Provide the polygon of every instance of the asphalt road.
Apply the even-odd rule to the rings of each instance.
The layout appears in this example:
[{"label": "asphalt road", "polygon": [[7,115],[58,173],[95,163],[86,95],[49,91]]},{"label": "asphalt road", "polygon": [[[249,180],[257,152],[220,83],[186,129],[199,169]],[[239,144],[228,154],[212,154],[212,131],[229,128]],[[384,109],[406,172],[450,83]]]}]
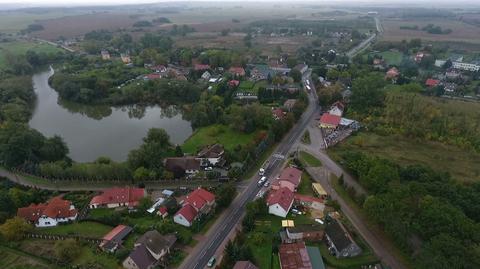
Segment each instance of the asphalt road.
[{"label": "asphalt road", "polygon": [[[259,176],[255,175],[249,180],[249,184],[243,192],[239,194],[236,198],[210,229],[210,231],[205,240],[198,243],[179,268],[190,269],[196,269],[205,268],[209,260],[216,252],[231,231],[241,219],[242,214],[244,213],[246,204],[255,199],[256,195],[262,187],[258,185]],[[279,158],[281,155],[286,157],[300,138],[308,125],[313,119],[319,115],[321,109],[318,105],[316,92],[312,91],[309,95],[309,105],[299,121],[289,132],[280,143],[272,155],[268,158],[265,176],[270,179],[277,175],[280,171],[284,163],[284,158]],[[308,71],[303,80],[308,80],[313,83],[310,78],[310,71]]]}]

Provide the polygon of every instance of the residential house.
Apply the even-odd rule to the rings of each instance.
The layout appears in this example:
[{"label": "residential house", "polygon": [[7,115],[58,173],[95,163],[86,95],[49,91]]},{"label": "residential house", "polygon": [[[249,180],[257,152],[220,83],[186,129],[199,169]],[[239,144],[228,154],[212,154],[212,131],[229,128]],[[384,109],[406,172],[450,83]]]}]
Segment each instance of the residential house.
[{"label": "residential house", "polygon": [[430,78],[426,80],[425,85],[428,87],[432,88],[438,86],[440,83],[440,81],[436,79],[435,79]]},{"label": "residential house", "polygon": [[108,51],[106,50],[102,50],[101,53],[102,60],[108,60],[110,59],[110,55]]},{"label": "residential house", "polygon": [[224,165],[225,160],[224,157],[224,152],[225,154],[224,147],[220,144],[215,144],[203,148],[197,155],[197,157],[202,161],[201,166],[220,166]]},{"label": "residential house", "polygon": [[250,74],[250,79],[254,81],[263,80],[265,80],[269,78],[269,77],[272,78],[275,76],[275,71],[271,69],[268,65],[252,65],[252,68]]},{"label": "residential house", "polygon": [[341,120],[341,117],[337,115],[333,115],[329,113],[323,113],[321,117],[319,123],[320,123],[319,126],[320,128],[335,129],[337,128]]},{"label": "residential house", "polygon": [[272,184],[272,188],[273,190],[277,190],[283,188],[283,187],[288,188],[291,192],[295,192],[297,188],[300,183],[302,175],[302,171],[296,168],[292,167],[288,167],[283,170],[279,176]]},{"label": "residential house", "polygon": [[144,80],[147,81],[151,80],[160,79],[162,78],[162,75],[158,73],[150,73],[152,74],[148,74],[143,77]]},{"label": "residential house", "polygon": [[131,59],[129,55],[130,54],[124,53],[121,54],[121,59],[124,64],[129,64],[131,63]]},{"label": "residential house", "polygon": [[269,213],[281,217],[286,217],[293,204],[294,198],[294,194],[288,187],[283,187],[277,190],[271,190],[268,197],[266,201],[269,209]]},{"label": "residential house", "polygon": [[142,188],[126,187],[123,188],[115,187],[103,191],[102,194],[95,196],[91,199],[89,206],[92,210],[94,208],[105,207],[109,208],[124,207],[133,207],[137,206],[139,202],[142,198],[146,197],[146,190]]},{"label": "residential house", "polygon": [[167,67],[163,65],[154,65],[156,66],[151,66],[150,69],[155,72],[158,73],[166,73],[167,71]]},{"label": "residential house", "polygon": [[399,70],[395,67],[391,67],[386,73],[385,78],[387,80],[392,80],[394,83],[397,80],[400,74]]},{"label": "residential house", "polygon": [[230,67],[229,69],[229,73],[230,73],[235,77],[244,77],[246,73],[243,67]]},{"label": "residential house", "polygon": [[307,73],[308,67],[309,66],[304,63],[300,64],[298,64],[293,68],[295,69],[299,71],[301,71],[299,72],[303,75],[306,71]]},{"label": "residential house", "polygon": [[299,205],[313,209],[321,211],[323,213],[325,207],[324,200],[320,198],[295,193],[294,196],[294,203],[295,205]]},{"label": "residential house", "polygon": [[249,261],[237,261],[234,266],[233,269],[259,269],[254,264]]},{"label": "residential house", "polygon": [[321,241],[324,236],[324,226],[319,224],[300,224],[293,227],[289,227],[285,229],[286,234],[286,238],[285,238],[288,243],[300,241]]},{"label": "residential house", "polygon": [[[475,72],[480,70],[480,65],[476,63],[466,63],[459,61],[453,61],[452,63],[452,67],[456,69],[461,70]],[[443,67],[446,62],[446,60],[436,60],[435,62],[435,66],[439,67]]]},{"label": "residential house", "polygon": [[285,118],[285,114],[281,108],[276,108],[272,109],[272,115],[275,120],[281,120]]},{"label": "residential house", "polygon": [[429,56],[430,54],[420,51],[419,53],[418,51],[414,57],[414,61],[417,63],[420,63],[422,61],[424,57]]},{"label": "residential house", "polygon": [[168,171],[172,172],[176,178],[180,178],[186,175],[188,176],[193,175],[199,172],[200,168],[201,160],[198,159],[194,157],[171,157],[169,158],[165,158],[165,169]]},{"label": "residential house", "polygon": [[126,259],[122,263],[123,267],[129,269],[147,269],[156,268],[156,266],[161,264],[170,253],[170,251],[176,241],[176,236],[172,234],[162,236],[157,230],[153,230],[147,232],[143,235],[136,241],[134,245],[134,249]]},{"label": "residential house", "polygon": [[64,200],[60,195],[51,199],[47,203],[33,204],[29,205],[28,207],[18,208],[17,212],[17,216],[23,218],[27,221],[33,224],[37,227],[50,227],[55,226],[59,224],[75,220],[77,218],[78,212],[70,201]]},{"label": "residential house", "polygon": [[197,218],[203,215],[208,214],[215,205],[215,195],[201,188],[198,188],[187,196],[183,201],[182,207],[174,216],[174,222],[187,227],[190,227]]},{"label": "residential house", "polygon": [[132,232],[133,228],[128,226],[122,225],[118,225],[109,232],[103,237],[101,242],[99,245],[100,248],[105,251],[110,253],[114,253],[122,244],[124,239],[128,234]]},{"label": "residential house", "polygon": [[452,93],[456,91],[457,87],[457,84],[453,83],[444,83],[444,91],[448,93]]},{"label": "residential house", "polygon": [[278,253],[280,262],[280,269],[312,269],[314,268],[310,260],[306,246],[304,242],[297,242],[295,243],[285,244],[281,244],[278,249]]},{"label": "residential house", "polygon": [[380,70],[384,70],[385,68],[385,62],[384,60],[379,58],[375,58],[374,60],[373,58],[373,67],[376,69]]},{"label": "residential house", "polygon": [[296,103],[296,99],[287,99],[284,103],[283,107],[288,111],[291,112],[293,109]]},{"label": "residential house", "polygon": [[345,107],[345,106],[342,102],[336,101],[331,107],[329,111],[329,114],[339,116],[341,117],[343,114]]},{"label": "residential house", "polygon": [[194,66],[194,70],[197,71],[205,71],[210,69],[210,65],[206,64],[195,64]]},{"label": "residential house", "polygon": [[332,219],[327,222],[325,229],[325,235],[328,242],[329,247],[334,251],[336,257],[339,258],[351,257],[358,256],[362,251],[352,238],[346,229],[340,221],[336,219]]}]

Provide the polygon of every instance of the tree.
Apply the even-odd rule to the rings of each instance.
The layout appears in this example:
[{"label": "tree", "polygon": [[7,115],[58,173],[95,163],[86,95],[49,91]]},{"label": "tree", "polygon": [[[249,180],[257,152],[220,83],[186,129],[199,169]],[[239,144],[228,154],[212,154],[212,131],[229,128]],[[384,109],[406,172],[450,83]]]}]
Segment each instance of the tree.
[{"label": "tree", "polygon": [[18,217],[13,217],[15,218],[9,219],[4,223],[5,224],[0,225],[0,232],[7,241],[18,241],[22,239],[25,233],[29,232],[34,228],[22,218]]},{"label": "tree", "polygon": [[372,109],[377,108],[383,106],[385,97],[385,93],[383,89],[385,82],[383,78],[374,74],[372,74],[358,79],[353,82],[352,91],[352,95],[350,98],[350,103],[352,108],[356,111],[360,113],[365,113]]},{"label": "tree", "polygon": [[64,239],[66,240],[62,240],[56,241],[56,242],[54,246],[54,253],[57,259],[64,263],[69,263],[75,259],[79,255],[81,251],[81,247],[75,239]]},{"label": "tree", "polygon": [[294,80],[294,81],[298,83],[299,82],[302,80],[302,75],[300,71],[296,69],[292,69],[289,74]]},{"label": "tree", "polygon": [[219,207],[224,208],[228,207],[236,195],[236,189],[234,185],[232,184],[224,184],[219,187],[215,192],[217,204]]}]

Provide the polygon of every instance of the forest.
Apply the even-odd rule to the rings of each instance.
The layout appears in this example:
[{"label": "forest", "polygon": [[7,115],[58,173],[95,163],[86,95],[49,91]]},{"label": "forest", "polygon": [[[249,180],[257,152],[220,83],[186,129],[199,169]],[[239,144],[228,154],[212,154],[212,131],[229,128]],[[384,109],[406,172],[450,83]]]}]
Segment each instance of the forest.
[{"label": "forest", "polygon": [[368,189],[370,195],[364,199],[360,199],[366,213],[385,230],[406,253],[411,256],[416,268],[478,268],[480,264],[480,214],[480,182],[467,185],[458,182],[447,174],[436,172],[427,167],[418,165],[400,166],[389,160],[368,156],[362,152],[353,151],[343,154],[344,165],[356,176],[361,184]]}]

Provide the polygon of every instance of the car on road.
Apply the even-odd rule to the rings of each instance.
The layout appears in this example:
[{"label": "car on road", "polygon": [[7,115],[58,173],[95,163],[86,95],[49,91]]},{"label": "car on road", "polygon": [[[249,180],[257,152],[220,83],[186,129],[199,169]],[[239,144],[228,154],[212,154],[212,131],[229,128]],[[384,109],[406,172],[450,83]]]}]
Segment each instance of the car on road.
[{"label": "car on road", "polygon": [[260,168],[259,173],[257,173],[261,176],[263,176],[265,172],[265,169],[264,168]]},{"label": "car on road", "polygon": [[264,175],[258,182],[258,186],[263,186],[263,185],[267,179]]},{"label": "car on road", "polygon": [[216,261],[216,257],[214,256],[212,256],[209,260],[207,264],[208,267],[211,268],[215,265]]}]

